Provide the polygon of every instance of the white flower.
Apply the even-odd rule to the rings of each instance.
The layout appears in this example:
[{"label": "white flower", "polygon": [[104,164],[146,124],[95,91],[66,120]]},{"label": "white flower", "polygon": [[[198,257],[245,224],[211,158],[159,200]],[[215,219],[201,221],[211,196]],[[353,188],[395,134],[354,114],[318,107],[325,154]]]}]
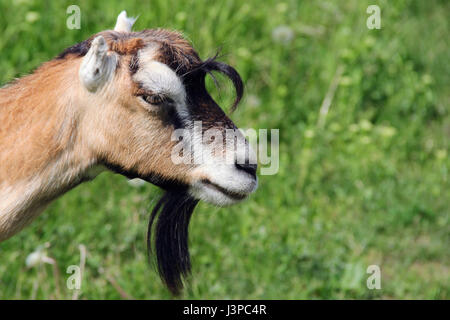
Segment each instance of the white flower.
[{"label": "white flower", "polygon": [[137,178],[129,180],[128,179],[128,184],[133,187],[138,188],[146,184],[147,182],[144,180]]},{"label": "white flower", "polygon": [[25,17],[25,20],[30,23],[32,23],[36,21],[40,18],[40,16],[38,12],[31,11],[27,12],[27,13]]},{"label": "white flower", "polygon": [[42,250],[38,249],[27,256],[26,261],[26,266],[30,268],[38,265],[44,261],[46,257],[45,253]]},{"label": "white flower", "polygon": [[272,30],[272,37],[275,42],[281,43],[285,45],[291,43],[294,38],[294,31],[289,26],[283,25],[281,25]]},{"label": "white flower", "polygon": [[53,263],[54,261],[52,258],[48,257],[46,253],[46,249],[50,247],[50,244],[51,243],[47,242],[41,245],[40,245],[36,248],[34,252],[30,253],[27,257],[25,262],[26,266],[30,268],[40,264],[41,263]]}]

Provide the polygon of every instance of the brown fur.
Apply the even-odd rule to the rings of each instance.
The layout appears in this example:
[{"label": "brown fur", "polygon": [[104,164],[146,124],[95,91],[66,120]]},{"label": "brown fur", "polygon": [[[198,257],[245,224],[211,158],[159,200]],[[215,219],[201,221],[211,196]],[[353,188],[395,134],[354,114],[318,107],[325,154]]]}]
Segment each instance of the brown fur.
[{"label": "brown fur", "polygon": [[[62,107],[62,103],[70,103],[69,94],[74,90],[70,88],[70,84],[74,79],[67,79],[72,74],[76,75],[77,63],[66,61],[52,61],[43,65],[33,74],[20,79],[0,90],[0,144],[1,148],[0,157],[0,184],[18,181],[43,168],[53,158],[57,157],[71,137],[76,136],[76,119],[72,119],[63,133],[61,126],[64,122],[66,110]],[[47,90],[40,90],[43,86]]]},{"label": "brown fur", "polygon": [[[129,33],[110,31],[104,31],[66,50],[52,61],[45,63],[32,74],[19,79],[0,89],[0,240],[10,237],[33,219],[51,201],[78,184],[95,176],[90,171],[93,167],[100,166],[119,168],[121,172],[130,173],[151,181],[150,177],[156,176],[160,179],[188,185],[198,177],[191,173],[192,165],[175,164],[170,160],[173,143],[171,136],[174,128],[157,114],[151,113],[141,106],[137,96],[140,92],[139,84],[132,81],[132,76],[139,67],[138,51],[148,45],[157,46],[153,59],[166,64],[179,75],[183,75],[201,65],[201,60],[189,43],[178,33],[160,29]],[[92,39],[101,34],[107,42],[112,54],[118,54],[118,66],[129,66],[117,68],[113,79],[102,88],[101,92],[89,93],[79,81],[78,72],[83,56],[88,52]],[[192,101],[200,107],[192,111],[194,119],[200,118],[211,125],[234,126],[206,92],[200,91]]]},{"label": "brown fur", "polygon": [[[164,179],[188,183],[189,165],[174,165],[170,160],[172,142],[170,138],[172,132],[157,115],[149,115],[147,111],[137,106],[135,93],[138,87],[131,79],[131,75],[128,68],[117,68],[114,79],[100,95],[92,95],[82,87],[78,79],[78,70],[83,56],[73,51],[42,65],[32,74],[19,79],[0,89],[0,201],[13,201],[13,197],[21,198],[21,194],[29,194],[24,204],[17,203],[18,207],[11,212],[0,212],[0,240],[7,238],[19,230],[31,220],[47,203],[84,180],[89,179],[86,175],[89,169],[95,165],[118,164],[125,171],[132,171],[141,176],[156,175]],[[120,64],[128,65],[137,51],[146,44],[142,38],[124,37],[112,31],[104,33],[112,51],[121,55]],[[36,194],[28,189],[31,184],[45,186],[45,190],[38,190]],[[2,192],[15,192],[9,195],[1,194]],[[85,44],[89,46],[90,40]]]},{"label": "brown fur", "polygon": [[[17,80],[11,84],[0,90],[0,142],[2,149],[0,156],[0,182],[11,182],[19,180],[44,167],[50,160],[54,158],[66,147],[69,140],[77,136],[77,123],[82,116],[80,111],[68,109],[64,104],[74,104],[86,98],[80,93],[84,91],[78,85],[77,72],[81,59],[69,54],[63,59],[56,59],[44,64],[32,74]],[[143,39],[147,41],[158,41],[162,46],[155,59],[168,64],[177,64],[178,69],[187,69],[199,61],[198,56],[187,41],[178,33],[159,29],[127,34],[108,31],[99,34],[104,35],[110,45],[111,50],[122,55],[133,55],[146,44]],[[136,93],[138,88],[128,86],[131,82],[128,73],[124,71],[118,71],[114,82],[128,84],[120,88],[115,88],[111,103],[119,114],[114,114],[115,120],[122,117],[127,117],[135,104],[130,92]],[[108,133],[108,143],[124,142],[111,149],[129,152],[130,147],[129,141],[123,140],[120,132]],[[112,156],[113,160],[120,156],[111,152],[97,150],[100,157]],[[132,57],[124,57],[121,62],[126,65],[130,63]],[[155,156],[157,160],[161,158],[160,149],[156,147]],[[114,101],[126,108],[116,108]],[[158,146],[168,142],[160,139]],[[61,125],[66,122],[68,126],[62,128]],[[139,162],[149,162],[139,158]],[[136,36],[143,36],[143,38],[132,38]],[[127,167],[132,167],[133,160]],[[187,56],[193,57],[190,62]],[[75,117],[71,119],[65,118],[74,116],[75,112]],[[14,175],[9,174],[14,171]]]},{"label": "brown fur", "polygon": [[134,38],[130,39],[122,39],[114,41],[110,41],[109,46],[110,44],[110,50],[122,55],[133,54],[137,53],[138,50],[144,47],[145,43],[144,42],[141,38]]}]

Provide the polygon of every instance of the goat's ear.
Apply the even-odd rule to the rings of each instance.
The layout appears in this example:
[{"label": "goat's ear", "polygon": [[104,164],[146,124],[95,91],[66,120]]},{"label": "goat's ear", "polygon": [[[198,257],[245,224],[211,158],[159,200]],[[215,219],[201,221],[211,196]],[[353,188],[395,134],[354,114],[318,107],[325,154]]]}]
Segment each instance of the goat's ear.
[{"label": "goat's ear", "polygon": [[79,70],[79,76],[82,83],[90,92],[94,92],[108,81],[114,73],[117,63],[117,59],[115,54],[108,54],[108,45],[103,37],[104,36],[98,36],[92,41],[91,46],[88,52],[84,57]]},{"label": "goat's ear", "polygon": [[114,31],[123,32],[131,32],[133,24],[134,24],[137,19],[138,18],[128,17],[126,11],[122,11],[119,15],[115,26]]}]

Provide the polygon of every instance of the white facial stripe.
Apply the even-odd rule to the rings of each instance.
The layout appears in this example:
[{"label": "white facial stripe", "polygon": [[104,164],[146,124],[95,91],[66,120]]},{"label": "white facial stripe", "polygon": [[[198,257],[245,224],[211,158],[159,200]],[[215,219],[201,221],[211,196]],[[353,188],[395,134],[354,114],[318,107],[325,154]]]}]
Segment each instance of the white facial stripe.
[{"label": "white facial stripe", "polygon": [[155,93],[156,94],[162,94],[174,100],[176,109],[179,116],[186,126],[190,126],[190,117],[186,102],[186,92],[183,83],[177,74],[165,64],[154,60],[158,47],[151,45],[140,51],[138,56],[139,64],[139,69],[133,77],[134,81],[141,84],[145,89]]},{"label": "white facial stripe", "polygon": [[140,63],[138,72],[134,76],[134,81],[138,82],[146,89],[156,94],[162,94],[169,97],[179,104],[185,104],[186,97],[186,93],[182,82],[175,72],[173,71],[166,65],[157,61],[152,60],[144,64]]}]

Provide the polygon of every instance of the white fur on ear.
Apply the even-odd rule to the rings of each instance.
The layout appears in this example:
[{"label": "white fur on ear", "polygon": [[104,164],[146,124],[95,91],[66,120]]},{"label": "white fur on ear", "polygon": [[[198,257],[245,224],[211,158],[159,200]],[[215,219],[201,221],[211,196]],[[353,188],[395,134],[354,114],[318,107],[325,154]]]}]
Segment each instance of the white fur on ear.
[{"label": "white fur on ear", "polygon": [[119,15],[115,26],[114,31],[123,32],[131,32],[133,24],[134,24],[137,19],[138,18],[128,17],[126,11],[122,11]]},{"label": "white fur on ear", "polygon": [[112,54],[108,55],[108,45],[103,37],[104,36],[98,36],[92,41],[90,49],[83,59],[79,71],[79,78],[84,85],[90,92],[94,92],[108,81],[114,73],[116,67],[117,61],[116,55]]}]

